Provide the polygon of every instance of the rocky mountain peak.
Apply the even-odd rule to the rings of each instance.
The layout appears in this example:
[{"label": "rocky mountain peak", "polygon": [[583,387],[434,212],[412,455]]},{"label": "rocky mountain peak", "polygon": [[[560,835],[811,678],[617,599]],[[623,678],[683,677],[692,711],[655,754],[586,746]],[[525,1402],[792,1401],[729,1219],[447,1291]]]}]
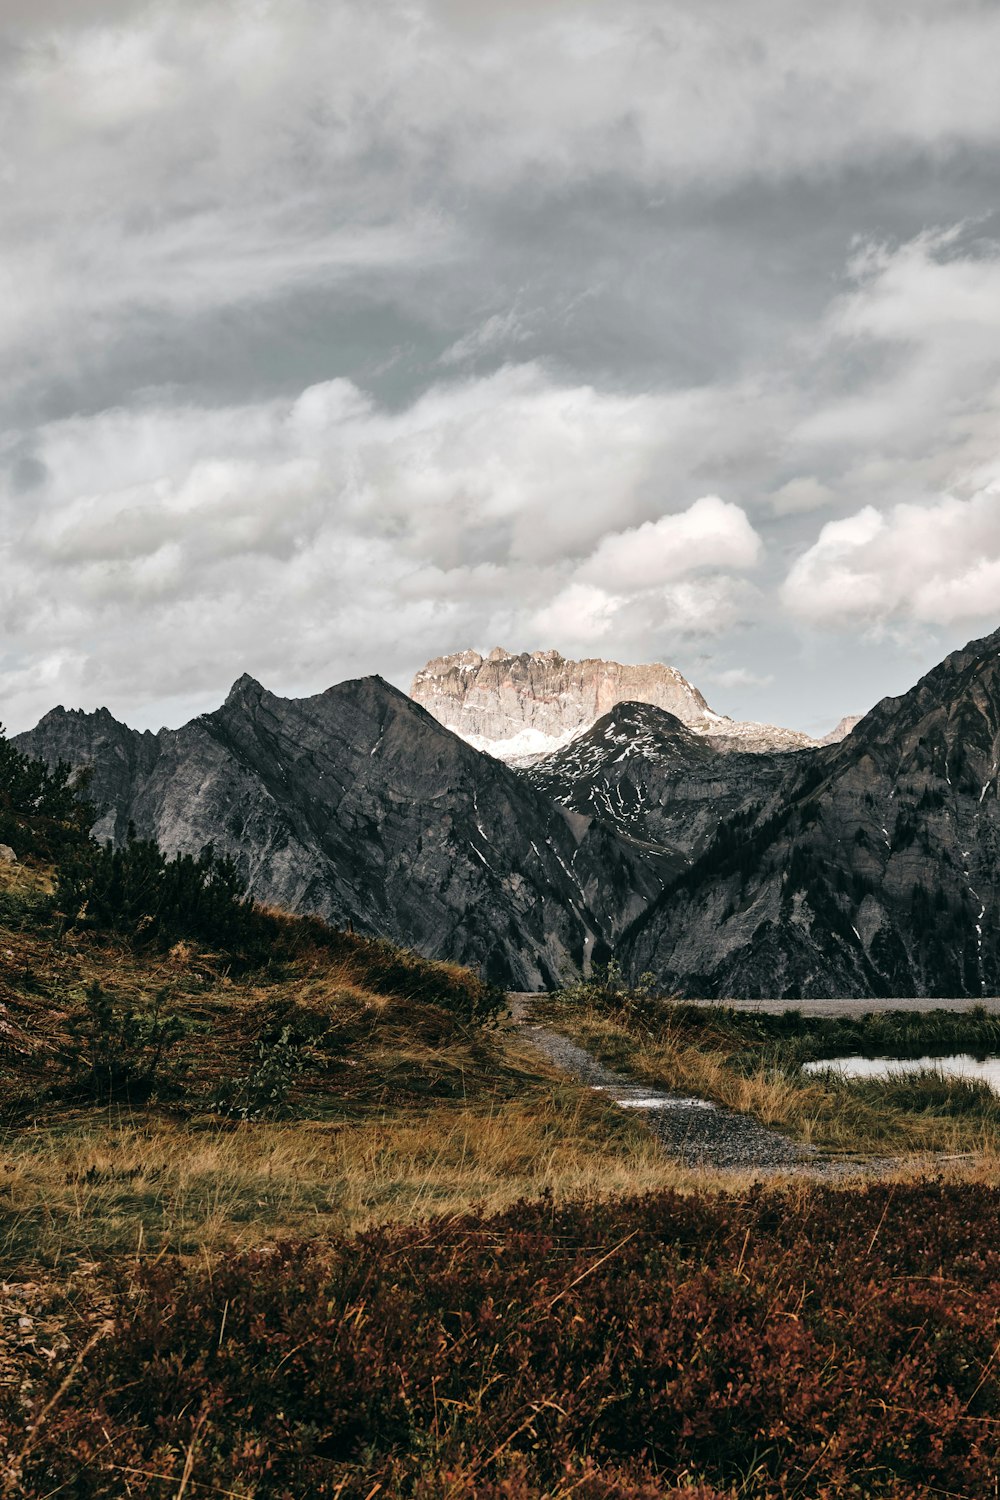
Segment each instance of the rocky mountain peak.
[{"label": "rocky mountain peak", "polygon": [[863,715],[849,715],[841,718],[835,728],[821,739],[820,744],[833,744],[838,743],[854,730],[861,721]]},{"label": "rocky mountain peak", "polygon": [[416,673],[410,695],[438,720],[480,750],[513,764],[524,764],[533,757],[552,753],[588,731],[598,720],[622,702],[646,704],[674,716],[693,733],[709,737],[717,749],[760,751],[804,749],[817,743],[804,734],[767,725],[734,721],[713,711],[700,691],[672,666],[661,663],[634,665],[599,659],[569,660],[553,649],[514,654],[497,645],[484,657],[475,651],[466,650],[436,658]]},{"label": "rocky mountain peak", "polygon": [[251,674],[243,673],[233,684],[225,701],[227,705],[237,704],[251,698],[260,698],[266,692],[263,687]]}]

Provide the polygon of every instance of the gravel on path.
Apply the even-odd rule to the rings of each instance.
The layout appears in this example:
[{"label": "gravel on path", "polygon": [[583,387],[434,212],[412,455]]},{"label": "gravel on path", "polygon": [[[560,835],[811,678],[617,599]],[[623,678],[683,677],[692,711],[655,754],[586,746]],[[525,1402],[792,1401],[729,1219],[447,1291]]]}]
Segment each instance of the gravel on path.
[{"label": "gravel on path", "polygon": [[901,1166],[899,1159],[854,1157],[824,1158],[815,1147],[798,1144],[748,1115],[734,1112],[715,1103],[640,1084],[613,1070],[563,1034],[530,1020],[530,1005],[535,995],[513,992],[508,997],[511,1016],[525,1042],[563,1072],[594,1089],[608,1094],[620,1107],[640,1110],[650,1131],[670,1154],[686,1165],[769,1174],[793,1174],[830,1178],[850,1176],[860,1173],[880,1175]]},{"label": "gravel on path", "polygon": [[747,1116],[726,1111],[714,1103],[640,1085],[609,1068],[564,1035],[543,1026],[524,1023],[523,1039],[562,1071],[608,1096],[622,1107],[640,1110],[648,1127],[668,1151],[686,1164],[740,1170],[785,1171],[815,1163],[816,1151],[802,1147]]}]

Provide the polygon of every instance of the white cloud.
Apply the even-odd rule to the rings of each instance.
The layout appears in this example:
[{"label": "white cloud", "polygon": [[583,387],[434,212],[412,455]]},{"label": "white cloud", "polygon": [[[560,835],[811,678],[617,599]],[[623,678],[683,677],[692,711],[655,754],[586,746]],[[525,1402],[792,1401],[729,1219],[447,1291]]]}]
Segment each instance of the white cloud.
[{"label": "white cloud", "polygon": [[[40,481],[28,494],[0,493],[0,614],[11,655],[57,663],[45,678],[7,674],[5,717],[20,724],[55,700],[135,705],[148,700],[203,704],[200,696],[246,669],[317,688],[361,668],[405,677],[423,654],[434,655],[446,644],[509,637],[582,649],[613,632],[618,646],[716,632],[749,597],[720,580],[720,569],[753,563],[761,545],[740,508],[706,496],[684,512],[645,524],[657,463],[688,410],[683,396],[626,396],[558,383],[536,364],[433,387],[401,411],[386,410],[344,379],[309,388],[296,397],[214,409],[156,404],[50,423],[33,434]],[[609,550],[617,583],[605,589],[585,574],[604,571]],[[619,531],[622,517],[638,520],[637,529]]]},{"label": "white cloud", "polygon": [[710,670],[704,674],[706,679],[724,688],[764,687],[770,684],[774,679],[773,674],[761,674],[746,668],[737,668]]},{"label": "white cloud", "polygon": [[552,601],[537,612],[533,622],[539,640],[558,642],[575,642],[585,646],[596,643],[609,636],[624,601],[591,584],[574,582],[562,590]]},{"label": "white cloud", "polygon": [[651,588],[696,569],[752,568],[760,559],[763,544],[742,509],[715,496],[703,496],[685,511],[666,515],[638,527],[604,536],[579,575],[615,590],[636,591]]},{"label": "white cloud", "polygon": [[929,500],[944,490],[971,493],[983,484],[981,469],[995,459],[1000,408],[1000,250],[995,243],[976,240],[962,225],[923,234],[896,247],[869,242],[857,246],[850,265],[851,289],[834,299],[811,337],[814,365],[832,373],[843,363],[849,375],[823,401],[813,397],[789,428],[790,449],[843,471],[838,490],[877,493],[881,503],[918,497]]},{"label": "white cloud", "polygon": [[824,526],[816,542],[792,565],[783,588],[784,603],[800,619],[819,625],[880,626],[907,621],[941,625],[979,619],[994,623],[1000,610],[1000,487],[989,487],[966,501],[949,495],[928,506],[899,504],[885,514],[870,506],[852,516]]},{"label": "white cloud", "polygon": [[777,517],[809,512],[829,505],[836,498],[832,489],[818,480],[815,475],[796,476],[773,492],[769,498],[772,511]]}]

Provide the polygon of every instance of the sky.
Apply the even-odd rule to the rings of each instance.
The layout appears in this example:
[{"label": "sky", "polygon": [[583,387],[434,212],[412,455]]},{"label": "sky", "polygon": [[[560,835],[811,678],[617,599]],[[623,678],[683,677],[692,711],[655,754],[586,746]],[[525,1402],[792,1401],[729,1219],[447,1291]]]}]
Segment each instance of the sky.
[{"label": "sky", "polygon": [[375,671],[404,688],[427,658],[473,646],[675,664],[720,712],[818,732],[910,685],[947,652],[1000,626],[1000,7],[955,0],[378,0],[3,0],[0,21],[0,719],[15,732],[55,705],[109,709],[138,728],[178,724],[217,705],[244,671],[280,694],[299,695]]}]

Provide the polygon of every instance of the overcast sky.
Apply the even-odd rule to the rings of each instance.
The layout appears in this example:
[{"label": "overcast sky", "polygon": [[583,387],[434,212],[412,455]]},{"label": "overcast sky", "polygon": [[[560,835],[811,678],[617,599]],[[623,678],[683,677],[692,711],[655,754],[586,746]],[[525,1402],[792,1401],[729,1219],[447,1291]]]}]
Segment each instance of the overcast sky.
[{"label": "overcast sky", "polygon": [[947,651],[1000,623],[1000,5],[947,0],[361,0],[2,0],[0,14],[0,719],[16,731],[54,705],[107,707],[133,724],[158,728],[215,706],[244,670],[278,693],[301,694],[374,671],[404,686],[428,657],[470,646],[671,662],[721,711],[819,732],[910,684]]}]

